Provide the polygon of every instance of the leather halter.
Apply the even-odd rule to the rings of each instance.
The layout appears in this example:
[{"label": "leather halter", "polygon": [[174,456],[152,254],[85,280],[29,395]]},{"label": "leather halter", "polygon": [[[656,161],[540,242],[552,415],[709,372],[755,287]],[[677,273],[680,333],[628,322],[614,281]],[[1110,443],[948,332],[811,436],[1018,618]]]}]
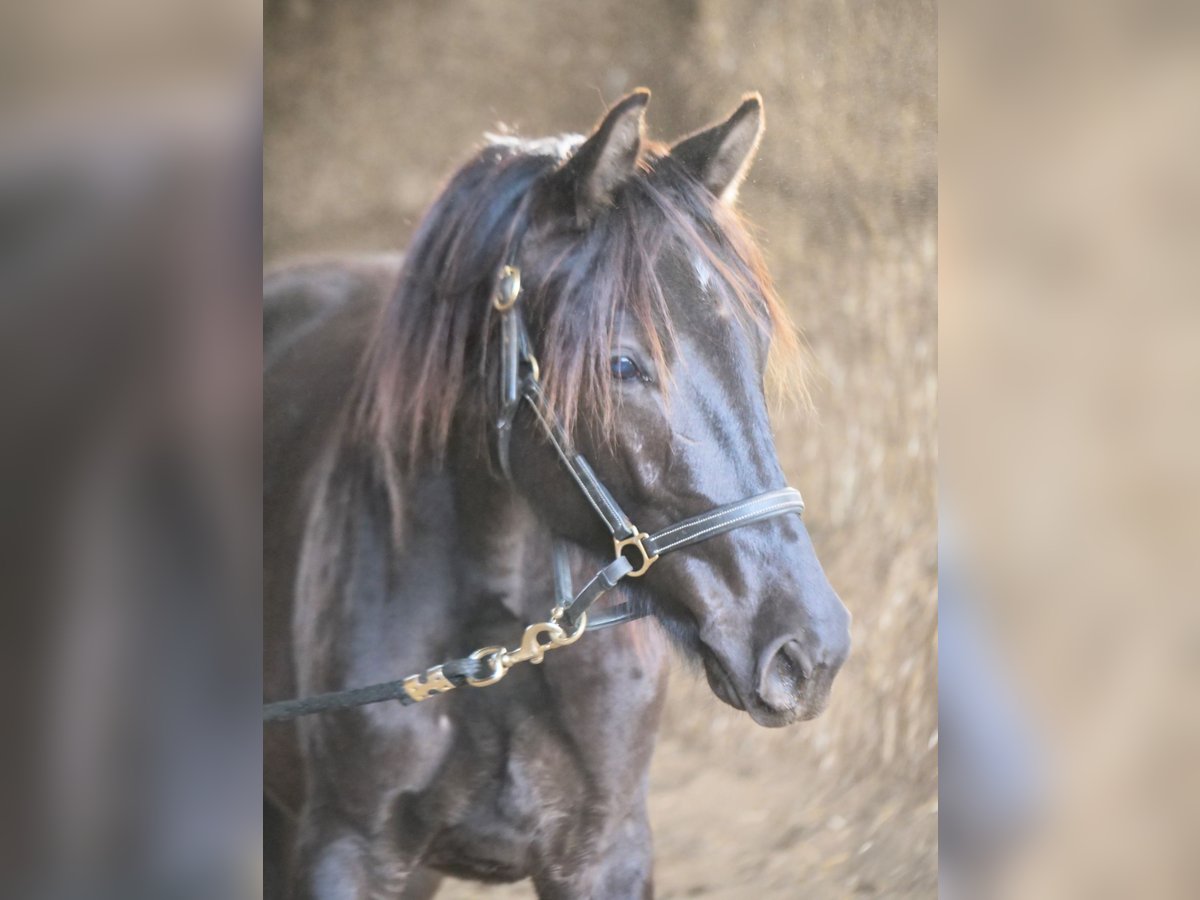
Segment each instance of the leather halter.
[{"label": "leather halter", "polygon": [[[546,438],[614,541],[614,558],[575,593],[572,588],[565,543],[554,541],[554,565],[556,605],[550,620],[563,623],[573,635],[577,633],[590,606],[624,579],[643,576],[660,556],[739,528],[790,513],[802,514],[805,505],[799,491],[790,487],[769,491],[692,516],[649,534],[637,528],[582,455],[573,450],[545,398],[540,385],[540,367],[519,304],[521,289],[520,271],[512,257],[498,277],[492,305],[500,317],[500,413],[497,423],[497,456],[502,473],[511,481],[510,448],[513,425],[522,406],[529,406]],[[647,614],[625,602],[584,627],[594,630],[642,617]]]},{"label": "leather halter", "polygon": [[[497,423],[497,454],[501,469],[511,482],[510,447],[513,427],[522,406],[528,406],[540,424],[543,433],[614,540],[614,559],[602,568],[577,592],[573,591],[565,543],[556,540],[554,547],[555,606],[548,620],[527,626],[517,649],[491,646],[399,680],[267,704],[263,708],[263,721],[280,721],[307,715],[386,701],[410,705],[464,686],[483,687],[499,682],[511,667],[524,662],[540,663],[547,651],[571,645],[589,628],[587,611],[602,596],[625,579],[640,577],[662,556],[735,529],[791,513],[802,514],[805,505],[799,492],[789,487],[762,493],[682,520],[649,534],[637,528],[582,456],[572,450],[564,432],[544,398],[540,383],[540,370],[520,308],[520,272],[514,256],[518,241],[510,231],[510,261],[500,272],[491,305],[501,318],[500,414]],[[647,614],[625,602],[590,624],[591,630],[615,625]]]}]

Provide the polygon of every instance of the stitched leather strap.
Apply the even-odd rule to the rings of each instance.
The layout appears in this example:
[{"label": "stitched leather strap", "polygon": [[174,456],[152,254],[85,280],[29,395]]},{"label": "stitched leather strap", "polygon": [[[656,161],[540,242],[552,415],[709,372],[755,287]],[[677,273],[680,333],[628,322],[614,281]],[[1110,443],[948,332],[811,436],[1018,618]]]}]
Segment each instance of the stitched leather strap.
[{"label": "stitched leather strap", "polygon": [[625,601],[610,608],[593,618],[589,618],[588,625],[588,631],[593,632],[609,628],[646,617],[648,612],[629,601]]},{"label": "stitched leather strap", "polygon": [[741,501],[728,504],[681,521],[654,533],[643,542],[647,551],[655,556],[674,551],[740,527],[752,524],[789,513],[803,514],[804,503],[799,490],[789,487],[767,492]]},{"label": "stitched leather strap", "polygon": [[[791,513],[802,514],[804,505],[800,492],[792,488],[782,488],[720,507],[663,528],[644,540],[643,545],[650,556],[657,556],[701,542],[733,530]],[[622,556],[604,568],[566,605],[559,600],[565,611],[564,619],[572,629],[592,604],[634,570],[634,565]],[[638,615],[627,609],[618,621],[626,621]]]},{"label": "stitched leather strap", "polygon": [[[553,567],[555,587],[555,604],[565,610],[574,605],[575,599],[571,579],[568,545],[562,540],[554,542],[553,553]],[[649,612],[627,600],[596,614],[589,615],[588,630],[592,632],[604,629],[645,617]]]},{"label": "stitched leather strap", "polygon": [[561,427],[546,403],[540,386],[534,378],[526,378],[523,384],[522,395],[541,424],[547,438],[593,508],[600,517],[611,535],[618,540],[630,537],[637,533],[629,518],[592,470],[584,457],[570,450]]}]

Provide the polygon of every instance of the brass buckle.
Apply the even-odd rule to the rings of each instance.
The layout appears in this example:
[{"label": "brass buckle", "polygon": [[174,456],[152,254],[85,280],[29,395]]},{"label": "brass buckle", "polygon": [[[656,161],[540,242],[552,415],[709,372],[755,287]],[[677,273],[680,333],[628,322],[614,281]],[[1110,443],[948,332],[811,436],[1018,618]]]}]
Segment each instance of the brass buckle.
[{"label": "brass buckle", "polygon": [[521,284],[520,269],[506,264],[501,271],[501,275],[493,301],[494,308],[500,312],[506,312],[514,306],[520,293]]},{"label": "brass buckle", "polygon": [[627,577],[641,577],[659,557],[648,552],[643,543],[650,536],[645,532],[640,532],[631,537],[620,540],[614,538],[615,558],[623,557],[625,548],[632,547],[636,548],[642,557],[642,564],[636,569],[631,571]]}]

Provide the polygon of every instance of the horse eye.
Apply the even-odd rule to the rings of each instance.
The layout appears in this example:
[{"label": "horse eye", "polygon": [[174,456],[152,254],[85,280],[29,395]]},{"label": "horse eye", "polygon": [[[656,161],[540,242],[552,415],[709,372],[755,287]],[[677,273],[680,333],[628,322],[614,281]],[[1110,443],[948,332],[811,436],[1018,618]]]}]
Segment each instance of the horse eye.
[{"label": "horse eye", "polygon": [[614,356],[611,360],[611,370],[614,377],[620,380],[630,380],[642,377],[641,371],[637,364],[629,356]]}]

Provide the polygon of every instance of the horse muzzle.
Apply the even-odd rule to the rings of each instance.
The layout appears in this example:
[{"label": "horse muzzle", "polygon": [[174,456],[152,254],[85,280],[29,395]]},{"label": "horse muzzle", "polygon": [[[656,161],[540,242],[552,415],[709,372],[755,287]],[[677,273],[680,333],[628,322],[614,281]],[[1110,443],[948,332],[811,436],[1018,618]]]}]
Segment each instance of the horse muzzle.
[{"label": "horse muzzle", "polygon": [[799,720],[811,720],[826,708],[833,681],[849,651],[849,634],[847,629],[838,645],[832,648],[826,640],[819,648],[809,635],[785,636],[773,642],[761,656],[758,664],[754,692],[746,710],[757,723],[769,727],[780,727]]},{"label": "horse muzzle", "polygon": [[760,654],[749,678],[739,679],[734,673],[738,667],[732,666],[719,654],[706,647],[703,657],[707,680],[715,695],[730,706],[748,713],[757,724],[767,727],[781,727],[818,716],[827,705],[833,682],[849,652],[850,640],[847,615],[845,622],[830,634],[819,636],[809,631],[785,635],[772,641]]}]

